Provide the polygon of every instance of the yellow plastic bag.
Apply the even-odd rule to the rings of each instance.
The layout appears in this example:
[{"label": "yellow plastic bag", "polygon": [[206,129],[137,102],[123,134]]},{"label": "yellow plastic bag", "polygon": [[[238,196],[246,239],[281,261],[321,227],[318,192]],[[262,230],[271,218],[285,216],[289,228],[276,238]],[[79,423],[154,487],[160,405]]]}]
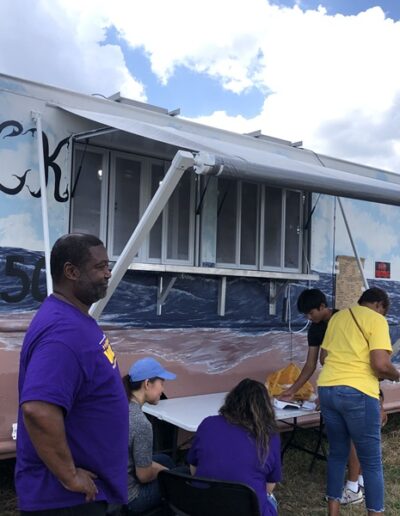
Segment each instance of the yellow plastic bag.
[{"label": "yellow plastic bag", "polygon": [[[285,390],[292,386],[300,374],[301,370],[296,364],[290,363],[289,365],[268,375],[265,384],[271,397],[277,397]],[[295,396],[295,400],[309,400],[314,393],[314,389],[311,383],[308,380],[297,392]]]}]

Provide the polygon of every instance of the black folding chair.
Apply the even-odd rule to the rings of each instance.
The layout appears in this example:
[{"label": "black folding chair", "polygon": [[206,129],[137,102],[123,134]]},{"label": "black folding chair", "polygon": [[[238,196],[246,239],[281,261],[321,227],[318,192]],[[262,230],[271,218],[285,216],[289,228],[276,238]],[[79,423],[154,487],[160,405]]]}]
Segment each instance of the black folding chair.
[{"label": "black folding chair", "polygon": [[191,476],[169,470],[162,470],[158,476],[161,494],[164,501],[174,514],[181,516],[260,516],[258,499],[254,489],[242,483],[221,481],[212,479]]}]

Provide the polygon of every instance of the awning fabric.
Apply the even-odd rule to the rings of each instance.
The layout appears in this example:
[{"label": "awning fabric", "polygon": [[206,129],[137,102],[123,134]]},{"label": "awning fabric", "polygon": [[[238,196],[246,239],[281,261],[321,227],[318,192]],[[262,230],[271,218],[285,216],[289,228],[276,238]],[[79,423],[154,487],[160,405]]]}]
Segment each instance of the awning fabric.
[{"label": "awning fabric", "polygon": [[126,107],[127,117],[110,113],[84,110],[65,106],[58,106],[73,114],[109,127],[175,146],[179,148],[199,152],[200,159],[205,151],[207,160],[211,157],[216,166],[203,169],[205,173],[263,183],[273,186],[292,188],[388,204],[400,205],[400,175],[331,158],[325,158],[328,167],[324,162],[324,157],[305,149],[295,148],[289,145],[271,142],[216,129],[159,113],[148,115],[141,110]]}]

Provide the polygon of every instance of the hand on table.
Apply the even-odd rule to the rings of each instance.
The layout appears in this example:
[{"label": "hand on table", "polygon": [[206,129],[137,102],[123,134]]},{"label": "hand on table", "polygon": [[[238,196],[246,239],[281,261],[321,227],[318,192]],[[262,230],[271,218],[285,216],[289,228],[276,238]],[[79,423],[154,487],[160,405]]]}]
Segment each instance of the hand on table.
[{"label": "hand on table", "polygon": [[276,398],[279,400],[288,402],[293,400],[295,394],[289,389],[288,389],[284,391]]}]

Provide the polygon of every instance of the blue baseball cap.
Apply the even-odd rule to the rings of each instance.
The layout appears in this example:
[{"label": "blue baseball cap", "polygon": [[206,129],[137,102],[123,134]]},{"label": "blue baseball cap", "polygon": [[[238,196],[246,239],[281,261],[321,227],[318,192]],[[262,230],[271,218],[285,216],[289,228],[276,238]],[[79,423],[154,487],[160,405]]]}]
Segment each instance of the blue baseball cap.
[{"label": "blue baseball cap", "polygon": [[135,382],[157,377],[166,380],[172,380],[176,379],[176,375],[164,369],[162,365],[152,357],[146,357],[135,362],[130,368],[128,374],[131,380],[131,381]]}]

